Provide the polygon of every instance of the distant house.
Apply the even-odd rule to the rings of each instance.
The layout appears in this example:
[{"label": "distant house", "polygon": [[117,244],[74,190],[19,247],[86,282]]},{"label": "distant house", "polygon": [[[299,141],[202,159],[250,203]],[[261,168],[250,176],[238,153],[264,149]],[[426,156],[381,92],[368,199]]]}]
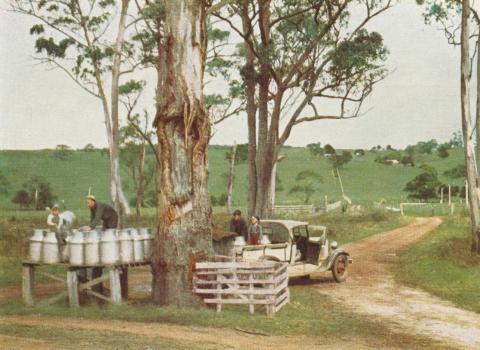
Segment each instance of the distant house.
[{"label": "distant house", "polygon": [[385,160],[385,162],[386,164],[394,166],[395,165],[399,165],[400,163],[400,161],[395,159],[389,159]]}]

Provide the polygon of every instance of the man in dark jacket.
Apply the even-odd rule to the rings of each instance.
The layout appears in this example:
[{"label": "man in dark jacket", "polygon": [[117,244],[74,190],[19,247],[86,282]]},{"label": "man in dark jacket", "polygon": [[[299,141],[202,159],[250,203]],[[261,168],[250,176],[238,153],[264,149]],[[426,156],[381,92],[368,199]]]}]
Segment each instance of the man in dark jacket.
[{"label": "man in dark jacket", "polygon": [[247,225],[244,219],[242,218],[240,210],[235,210],[233,213],[233,217],[230,222],[230,232],[233,232],[237,234],[237,236],[243,236],[246,240],[248,239],[247,226]]},{"label": "man in dark jacket", "polygon": [[[97,202],[94,196],[88,195],[86,198],[86,203],[90,210],[91,214],[90,225],[89,225],[92,230],[102,222],[103,229],[116,229],[118,225],[118,215],[114,209],[110,205],[103,203]],[[93,267],[92,270],[92,280],[101,276],[103,271],[101,267]],[[103,293],[103,284],[102,283],[92,286],[92,290],[99,293]]]},{"label": "man in dark jacket", "polygon": [[101,223],[102,223],[104,229],[116,229],[118,224],[118,215],[114,209],[110,205],[103,203],[97,202],[94,196],[90,195],[86,197],[86,204],[90,209],[91,213],[90,228],[93,229]]}]

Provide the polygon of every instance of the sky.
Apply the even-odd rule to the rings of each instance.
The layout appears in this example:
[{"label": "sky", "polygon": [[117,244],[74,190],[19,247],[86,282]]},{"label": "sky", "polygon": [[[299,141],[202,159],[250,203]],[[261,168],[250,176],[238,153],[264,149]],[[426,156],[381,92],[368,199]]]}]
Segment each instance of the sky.
[{"label": "sky", "polygon": [[[411,1],[404,0],[371,22],[368,29],[380,32],[390,53],[387,64],[391,71],[387,78],[378,84],[365,104],[364,111],[369,111],[360,118],[340,121],[319,121],[301,124],[294,128],[287,144],[294,146],[303,146],[313,142],[329,143],[338,148],[369,148],[375,145],[391,146],[401,148],[419,141],[435,138],[441,142],[449,140],[452,133],[461,129],[459,90],[459,49],[449,46],[440,28],[425,25],[421,16],[423,9]],[[98,147],[106,147],[107,141],[100,102],[82,90],[61,71],[48,69],[34,61],[33,38],[27,33],[33,21],[27,17],[0,10],[0,149],[35,149],[52,148],[59,144],[66,144],[73,148],[81,148],[90,143]],[[215,126],[211,144],[222,144],[243,143],[247,141],[246,117],[240,116]],[[145,96],[141,102],[153,108],[153,96]],[[208,89],[223,89],[222,83],[213,82]],[[7,9],[6,0],[0,0],[0,8]]]}]

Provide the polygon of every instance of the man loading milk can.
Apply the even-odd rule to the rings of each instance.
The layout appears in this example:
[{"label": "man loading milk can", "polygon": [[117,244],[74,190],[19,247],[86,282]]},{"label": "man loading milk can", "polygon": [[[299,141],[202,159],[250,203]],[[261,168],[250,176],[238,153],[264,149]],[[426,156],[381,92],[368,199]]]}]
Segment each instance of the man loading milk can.
[{"label": "man loading milk can", "polygon": [[51,209],[51,211],[47,218],[47,225],[52,231],[56,233],[57,241],[60,247],[61,252],[66,242],[65,240],[67,235],[71,228],[75,219],[75,215],[71,211],[67,211],[61,212],[58,204],[54,204]]},{"label": "man loading milk can", "polygon": [[[90,215],[91,213],[89,228],[92,230],[101,224],[103,229],[103,230],[112,229],[116,229],[118,225],[118,215],[114,208],[107,204],[96,201],[96,198],[92,195],[87,195],[85,201],[87,206],[90,210]],[[92,279],[102,276],[102,267],[94,267],[92,270]],[[99,284],[92,287],[94,291],[101,293],[103,292],[103,284]],[[124,272],[126,276],[126,271],[124,271]]]}]

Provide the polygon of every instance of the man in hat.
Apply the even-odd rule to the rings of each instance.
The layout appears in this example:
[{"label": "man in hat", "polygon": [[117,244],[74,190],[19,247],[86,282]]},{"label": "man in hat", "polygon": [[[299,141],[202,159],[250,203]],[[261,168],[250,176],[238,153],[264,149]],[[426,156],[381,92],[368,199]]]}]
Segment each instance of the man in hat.
[{"label": "man in hat", "polygon": [[86,204],[90,209],[91,214],[90,225],[90,229],[93,229],[101,223],[102,223],[103,229],[113,229],[117,228],[118,224],[118,215],[114,208],[107,204],[96,201],[95,197],[92,195],[88,195],[86,198]]},{"label": "man in hat", "polygon": [[[116,229],[118,225],[118,215],[116,211],[110,205],[96,201],[95,197],[92,195],[88,195],[85,200],[87,205],[90,209],[91,214],[90,225],[90,229],[95,229],[101,222],[104,229]],[[102,267],[94,267],[92,270],[92,279],[102,276]],[[103,293],[103,284],[100,283],[92,287],[93,290],[99,293]]]},{"label": "man in hat", "polygon": [[233,216],[230,222],[230,232],[234,233],[238,236],[243,236],[247,242],[248,237],[246,221],[242,218],[240,210],[236,210],[233,212]]}]

